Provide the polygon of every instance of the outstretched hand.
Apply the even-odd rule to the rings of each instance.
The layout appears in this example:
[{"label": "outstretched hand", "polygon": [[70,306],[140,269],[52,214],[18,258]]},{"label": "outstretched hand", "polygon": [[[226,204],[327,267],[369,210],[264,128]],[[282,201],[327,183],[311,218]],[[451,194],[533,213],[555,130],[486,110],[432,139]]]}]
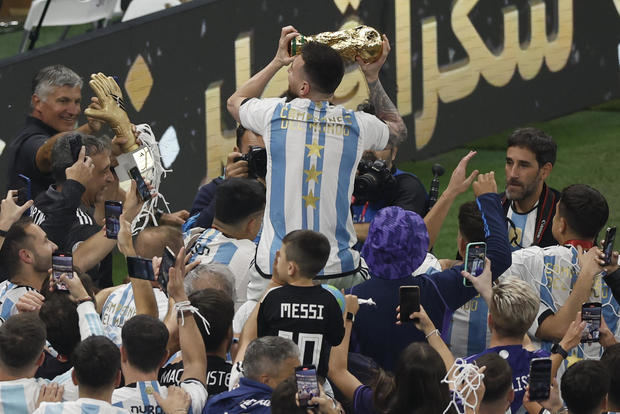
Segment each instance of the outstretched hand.
[{"label": "outstretched hand", "polygon": [[25,212],[27,210],[33,205],[33,200],[29,200],[21,206],[17,205],[16,202],[18,191],[16,190],[9,190],[5,199],[0,204],[0,230],[8,231],[12,224],[19,220]]},{"label": "outstretched hand", "polygon": [[453,193],[455,196],[466,192],[480,172],[476,169],[467,177],[467,168],[469,161],[478,153],[475,151],[470,151],[467,155],[462,158],[455,169],[454,169],[445,192]]}]

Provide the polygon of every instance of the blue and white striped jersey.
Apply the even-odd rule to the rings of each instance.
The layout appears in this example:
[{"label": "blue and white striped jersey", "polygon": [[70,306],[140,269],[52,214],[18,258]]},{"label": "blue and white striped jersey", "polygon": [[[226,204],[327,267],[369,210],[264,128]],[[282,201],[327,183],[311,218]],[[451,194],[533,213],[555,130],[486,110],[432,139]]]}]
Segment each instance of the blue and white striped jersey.
[{"label": "blue and white striped jersey", "polygon": [[51,403],[43,402],[33,414],[126,414],[130,412],[122,408],[116,407],[105,401],[87,398],[81,398],[75,401]]},{"label": "blue and white striped jersey", "polygon": [[[235,309],[238,309],[246,301],[247,295],[247,288],[249,281],[249,270],[256,254],[256,246],[253,241],[246,239],[235,239],[227,237],[218,230],[213,228],[205,230],[201,228],[194,228],[185,236],[185,246],[188,252],[191,254],[190,263],[197,260],[203,264],[216,263],[226,265],[234,276],[236,297]],[[196,238],[197,233],[200,235]]]},{"label": "blue and white striped jersey", "polygon": [[50,381],[38,378],[23,378],[10,381],[0,381],[0,414],[25,414],[32,413],[35,409],[36,402],[38,398],[41,387]]},{"label": "blue and white striped jersey", "polygon": [[513,251],[531,246],[534,240],[535,231],[538,208],[538,205],[527,213],[518,213],[513,210],[511,204],[507,213],[507,218],[511,220],[515,227],[508,225],[508,236],[511,243],[511,247]]},{"label": "blue and white striped jersey", "polygon": [[[102,309],[101,318],[104,329],[105,335],[110,339],[118,346],[122,344],[121,333],[122,327],[126,321],[136,315],[136,310],[133,291],[131,283],[120,286],[111,293],[110,293],[105,302]],[[153,290],[158,307],[159,319],[163,321],[168,310],[168,297],[158,288],[153,288]]]},{"label": "blue and white striped jersey", "polygon": [[298,229],[308,229],[320,232],[330,240],[331,250],[327,264],[321,274],[327,276],[337,276],[343,273],[353,272],[360,264],[359,253],[352,249],[357,240],[350,209],[350,203],[357,166],[364,150],[384,149],[388,142],[389,134],[387,125],[374,116],[363,112],[356,112],[324,102],[314,102],[307,99],[295,99],[287,103],[284,98],[258,99],[254,98],[245,102],[240,108],[239,115],[243,126],[263,136],[267,151],[266,202],[262,233],[257,252],[256,266],[263,274],[270,274],[276,251],[281,247],[282,238],[291,231]]},{"label": "blue and white striped jersey", "polygon": [[0,283],[0,318],[5,321],[11,316],[18,313],[18,311],[15,305],[21,297],[27,292],[35,289],[33,287],[17,285],[7,280]]},{"label": "blue and white striped jersey", "polygon": [[[132,413],[159,413],[164,411],[159,407],[152,393],[157,392],[163,397],[167,397],[167,387],[161,385],[156,381],[152,381],[141,381],[115,390],[112,395],[112,405],[118,407],[123,408]],[[181,382],[180,387],[189,394],[191,401],[190,408],[188,412],[194,414],[201,414],[207,400],[207,391],[203,384],[193,379],[189,379]]]}]

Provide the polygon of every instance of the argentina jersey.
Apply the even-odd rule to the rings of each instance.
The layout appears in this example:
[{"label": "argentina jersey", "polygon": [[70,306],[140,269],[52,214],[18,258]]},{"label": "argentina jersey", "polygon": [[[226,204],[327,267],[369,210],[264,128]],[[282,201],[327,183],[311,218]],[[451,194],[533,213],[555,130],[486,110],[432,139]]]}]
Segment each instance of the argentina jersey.
[{"label": "argentina jersey", "polygon": [[35,289],[31,287],[18,285],[17,285],[7,280],[0,283],[0,318],[5,321],[11,316],[18,313],[16,306],[15,306],[21,297],[27,292]]},{"label": "argentina jersey", "polygon": [[487,322],[488,316],[488,306],[485,300],[478,294],[468,302],[454,312],[448,333],[446,339],[452,353],[457,358],[462,358],[479,353],[485,350],[490,340],[490,333]]},{"label": "argentina jersey", "polygon": [[511,204],[507,213],[508,223],[508,235],[511,247],[513,251],[531,246],[534,240],[534,235],[536,227],[536,222],[538,207],[535,207],[527,213],[518,213],[513,210]]},{"label": "argentina jersey", "polygon": [[284,98],[260,99],[253,98],[245,102],[240,108],[239,115],[243,126],[263,136],[268,155],[266,181],[267,185],[266,204],[262,233],[257,252],[256,267],[262,274],[271,274],[276,251],[281,247],[282,238],[292,230],[307,229],[319,232],[328,238],[331,248],[329,259],[321,274],[327,276],[337,276],[354,272],[360,265],[359,253],[352,249],[357,240],[350,210],[350,203],[356,169],[363,151],[382,149],[387,145],[389,134],[387,125],[374,116],[363,112],[356,112],[324,102],[314,102],[307,99],[295,99],[287,103]]},{"label": "argentina jersey", "polygon": [[111,404],[105,401],[88,398],[81,398],[75,401],[50,403],[48,402],[43,402],[37,410],[32,414],[126,414],[127,410],[117,407],[112,406]]},{"label": "argentina jersey", "polygon": [[21,379],[6,381],[0,381],[0,414],[28,414],[34,411],[41,387],[50,381],[38,378],[23,378]]},{"label": "argentina jersey", "polygon": [[[555,313],[566,301],[579,275],[578,250],[573,245],[565,246],[557,245],[544,248],[534,246],[514,252],[512,256],[512,266],[503,274],[517,276],[529,283],[540,294],[541,304],[538,316],[549,310]],[[588,302],[602,302],[603,316],[610,330],[617,336],[618,332],[618,315],[620,311],[620,307],[600,275],[596,275]],[[597,343],[591,344],[580,344],[570,352],[569,356],[563,365],[564,370],[567,363],[571,363],[583,359],[599,359],[602,352],[601,346]],[[546,350],[550,350],[552,343],[547,341],[535,342],[535,344]],[[528,332],[533,339],[539,325],[538,326],[538,317]]]},{"label": "argentina jersey", "polygon": [[[160,385],[157,381],[154,380],[150,381],[140,381],[115,390],[112,395],[112,404],[113,406],[122,408],[132,413],[164,413],[163,409],[158,405],[153,394],[155,391],[163,397],[167,397],[167,387]],[[180,383],[180,387],[189,394],[191,402],[188,413],[197,414],[201,414],[207,400],[207,392],[203,384],[197,380],[189,379]]]},{"label": "argentina jersey", "polygon": [[[236,305],[235,310],[245,302],[247,295],[247,288],[249,280],[249,270],[256,253],[256,246],[253,241],[246,239],[235,239],[227,237],[218,230],[213,228],[206,229],[193,229],[185,238],[185,246],[190,256],[189,264],[197,260],[204,264],[215,263],[226,265],[233,275],[235,279]],[[195,237],[196,231],[201,232],[197,238]]]},{"label": "argentina jersey", "polygon": [[[112,340],[118,346],[122,344],[121,336],[121,331],[125,322],[136,315],[136,310],[132,285],[129,283],[120,286],[109,294],[103,306],[101,314],[101,319],[104,329],[105,336]],[[163,321],[168,310],[168,297],[158,288],[153,288],[154,295],[157,303],[159,319]]]}]

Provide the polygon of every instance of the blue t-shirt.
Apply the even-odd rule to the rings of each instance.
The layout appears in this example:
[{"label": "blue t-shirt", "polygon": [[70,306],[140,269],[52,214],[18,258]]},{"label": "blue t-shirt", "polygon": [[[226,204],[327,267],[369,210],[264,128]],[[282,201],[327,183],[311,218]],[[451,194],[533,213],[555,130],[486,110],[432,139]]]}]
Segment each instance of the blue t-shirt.
[{"label": "blue t-shirt", "polygon": [[269,386],[247,378],[241,378],[239,387],[230,391],[219,394],[209,399],[203,411],[203,414],[218,414],[222,413],[235,414],[247,413],[268,414],[271,412],[271,396],[273,391]]},{"label": "blue t-shirt", "polygon": [[543,350],[538,350],[533,352],[527,350],[520,345],[510,345],[508,346],[500,346],[489,348],[478,354],[466,358],[467,362],[473,362],[482,355],[493,352],[498,354],[508,362],[512,370],[513,386],[515,394],[514,399],[510,407],[512,413],[518,414],[527,412],[522,407],[523,397],[527,386],[529,382],[530,361],[535,358],[539,358],[550,357],[550,352]]}]

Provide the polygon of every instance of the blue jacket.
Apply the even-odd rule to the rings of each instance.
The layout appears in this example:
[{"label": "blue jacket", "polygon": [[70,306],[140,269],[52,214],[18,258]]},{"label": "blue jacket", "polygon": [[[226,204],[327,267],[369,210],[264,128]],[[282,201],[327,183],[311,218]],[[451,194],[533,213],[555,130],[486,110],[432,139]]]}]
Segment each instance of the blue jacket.
[{"label": "blue jacket", "polygon": [[[443,337],[447,332],[453,311],[459,308],[478,294],[474,287],[464,287],[461,272],[463,266],[457,266],[432,275],[422,275],[415,277],[409,275],[397,280],[387,280],[376,277],[352,288],[349,292],[361,298],[372,298],[378,306],[362,306],[357,313],[353,327],[350,350],[371,357],[384,369],[393,370],[400,352],[412,342],[425,340],[424,334],[411,323],[396,326],[396,308],[399,303],[399,286],[416,285],[420,287],[420,302],[434,324],[441,332]],[[499,195],[488,193],[480,196],[477,200],[485,226],[485,232],[487,247],[487,256],[491,261],[491,267],[494,280],[511,266],[511,251],[508,239],[506,222]]]},{"label": "blue jacket", "polygon": [[231,414],[251,413],[262,414],[270,414],[271,396],[273,391],[269,386],[247,378],[241,378],[239,387],[231,391],[225,392],[214,396],[208,400],[207,404],[203,410],[203,414],[220,414],[224,413]]}]

